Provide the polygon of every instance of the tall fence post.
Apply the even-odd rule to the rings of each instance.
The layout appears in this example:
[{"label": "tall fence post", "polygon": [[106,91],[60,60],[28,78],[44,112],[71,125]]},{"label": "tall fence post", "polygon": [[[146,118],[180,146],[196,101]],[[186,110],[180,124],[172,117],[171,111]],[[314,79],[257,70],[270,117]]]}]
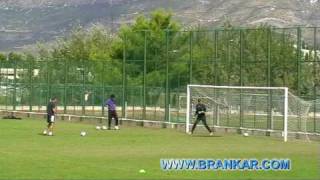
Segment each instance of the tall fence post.
[{"label": "tall fence post", "polygon": [[17,84],[17,77],[16,79],[17,75],[17,60],[15,59],[13,59],[14,63],[14,84],[13,99],[13,109],[15,112],[16,108],[16,98]]},{"label": "tall fence post", "polygon": [[[102,113],[101,111],[102,116],[105,116],[105,102],[104,102],[106,97],[105,96],[105,81],[103,76],[101,77],[102,83],[102,96],[101,100],[102,100],[101,105]],[[105,62],[107,61],[103,60],[102,63],[102,75],[106,74],[105,73]]]},{"label": "tall fence post", "polygon": [[[301,28],[299,27],[297,27],[297,55],[296,59],[297,69],[297,96],[301,97],[301,61],[301,51],[302,47],[301,36]],[[299,102],[297,106],[298,118],[298,130],[301,130],[301,118],[300,105]]]},{"label": "tall fence post", "polygon": [[126,104],[125,106],[126,98],[127,98],[126,95],[127,88],[126,87],[126,46],[127,40],[127,36],[125,33],[124,38],[123,49],[123,53],[122,70],[122,117],[123,117],[127,118],[125,117],[126,115]]},{"label": "tall fence post", "polygon": [[[67,61],[64,57],[64,98],[63,96],[64,102],[64,114],[68,113],[67,112],[67,86],[66,88],[68,80],[67,77],[67,72],[68,66]],[[64,116],[61,117],[64,118]]]},{"label": "tall fence post", "polygon": [[33,111],[32,110],[33,92],[33,82],[32,78],[33,74],[33,62],[31,59],[29,62],[29,112]]},{"label": "tall fence post", "polygon": [[[4,67],[3,69],[3,61],[4,60],[0,59],[0,86],[4,86],[2,83],[2,81],[3,77],[2,76]],[[0,109],[2,110],[3,109],[3,105],[2,102],[3,104],[3,99],[1,99]]]},{"label": "tall fence post", "polygon": [[147,57],[147,31],[144,31],[144,56],[143,65],[144,63],[143,68],[143,110],[142,119],[146,119],[146,74],[147,66],[146,68],[147,64],[146,65]]},{"label": "tall fence post", "polygon": [[49,61],[46,57],[46,86],[47,88],[46,99],[45,101],[47,105],[49,101],[49,98],[51,98],[50,95],[50,80],[49,73],[50,75],[49,70]]},{"label": "tall fence post", "polygon": [[165,77],[166,75],[165,82],[165,121],[169,120],[168,119],[169,109],[168,105],[169,103],[169,40],[168,38],[169,34],[168,30],[165,30],[166,44],[166,72]]},{"label": "tall fence post", "polygon": [[[218,55],[218,31],[216,30],[214,30],[214,69],[213,67],[214,75],[214,85],[217,85],[217,79],[218,81],[217,77],[218,73],[217,71]],[[214,115],[215,121],[214,125],[218,125],[218,119],[219,111],[218,107],[219,107],[217,103],[216,102],[214,110],[215,112],[214,111],[215,117]],[[214,89],[214,99],[216,99],[217,93],[216,89]]]},{"label": "tall fence post", "polygon": [[190,57],[189,62],[189,84],[192,84],[193,73],[192,69],[193,71],[193,52],[192,54],[193,50],[193,31],[190,31],[189,34],[189,59]]},{"label": "tall fence post", "polygon": [[[317,27],[312,28],[314,29],[314,38],[313,42],[314,41],[313,45],[314,57],[313,69],[314,77],[313,81],[315,81],[315,79],[317,75],[317,73],[316,64],[320,62],[318,61],[317,46]],[[316,122],[316,118],[317,102],[316,103],[317,95],[317,85],[315,82],[313,90],[313,99],[314,99],[313,103],[314,107],[313,111],[314,111],[313,115],[314,117],[313,116],[314,132],[316,132],[317,131],[316,126],[317,125]]]},{"label": "tall fence post", "polygon": [[[270,87],[271,85],[271,52],[272,34],[272,29],[270,28],[268,28],[267,33],[267,86]],[[271,118],[272,104],[272,90],[268,90],[268,98],[267,109],[268,113],[267,118],[267,129],[271,130],[269,129],[273,128],[271,126],[272,116]],[[266,132],[266,135],[269,136],[270,136],[270,132]]]},{"label": "tall fence post", "polygon": [[[242,72],[243,62],[243,31],[244,30],[240,29],[239,35],[240,40],[239,44],[240,48],[239,55],[240,53],[240,60],[239,58],[240,62],[240,86],[243,86],[243,76],[242,78],[243,74]],[[243,95],[243,91],[241,88],[240,90],[240,127],[243,127],[243,97],[242,93]]]},{"label": "tall fence post", "polygon": [[[86,111],[85,113],[85,96],[84,98],[85,90],[85,64],[83,59],[81,59],[81,66],[80,71],[82,78],[82,84],[80,96],[82,108],[82,113],[80,114],[85,115]],[[84,118],[80,118],[81,121]]]}]

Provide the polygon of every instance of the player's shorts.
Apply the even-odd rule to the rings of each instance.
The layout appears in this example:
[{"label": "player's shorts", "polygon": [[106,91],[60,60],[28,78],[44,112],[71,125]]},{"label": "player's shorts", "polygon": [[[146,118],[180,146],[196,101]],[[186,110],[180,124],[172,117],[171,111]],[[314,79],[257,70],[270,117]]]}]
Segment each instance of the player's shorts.
[{"label": "player's shorts", "polygon": [[49,115],[48,113],[47,118],[47,123],[52,124],[55,122],[55,116],[53,115]]},{"label": "player's shorts", "polygon": [[197,116],[197,120],[206,121],[206,116],[203,114],[201,114]]}]

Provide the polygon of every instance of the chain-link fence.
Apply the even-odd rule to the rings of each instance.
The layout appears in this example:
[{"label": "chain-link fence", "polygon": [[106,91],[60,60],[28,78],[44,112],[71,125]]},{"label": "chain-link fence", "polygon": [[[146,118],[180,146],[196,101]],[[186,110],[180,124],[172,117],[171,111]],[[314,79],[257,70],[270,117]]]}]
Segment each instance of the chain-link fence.
[{"label": "chain-link fence", "polygon": [[[308,132],[320,132],[320,28],[314,27],[306,28],[298,27],[294,28],[220,29],[201,31],[160,31],[156,37],[153,31],[141,31],[127,34],[119,38],[123,45],[122,50],[116,58],[101,60],[72,60],[64,58],[55,58],[31,60],[5,60],[0,62],[1,74],[0,80],[1,86],[0,100],[1,110],[33,111],[43,112],[50,97],[56,96],[59,101],[59,113],[83,115],[104,116],[105,112],[104,102],[111,94],[115,94],[120,116],[133,119],[179,122],[185,122],[185,101],[187,84],[202,84],[248,86],[287,86],[292,93],[312,103],[309,112]],[[271,112],[272,102],[269,106]]]}]

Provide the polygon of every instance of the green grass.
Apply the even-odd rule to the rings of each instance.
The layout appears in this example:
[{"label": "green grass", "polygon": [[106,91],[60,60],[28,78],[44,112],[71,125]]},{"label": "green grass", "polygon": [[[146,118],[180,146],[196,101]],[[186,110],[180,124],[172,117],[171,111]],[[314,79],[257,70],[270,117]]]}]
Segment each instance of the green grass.
[{"label": "green grass", "polygon": [[[209,137],[205,134],[198,134],[190,136],[173,129],[154,129],[139,127],[124,127],[119,131],[96,131],[92,125],[57,121],[56,135],[51,137],[40,135],[46,122],[37,120],[27,119],[22,121],[14,120],[0,120],[0,179],[319,179],[319,142],[307,142],[295,140],[285,143],[280,139],[269,137],[255,137],[251,136],[246,138],[239,135],[227,134],[218,134],[213,137]],[[213,159],[220,158],[255,158],[259,159],[268,158],[290,158],[292,162],[292,171],[231,171],[161,171],[159,160],[162,158],[209,158]],[[88,134],[85,138],[79,136],[81,130],[86,130]],[[145,168],[146,173],[141,175],[138,171]]]}]

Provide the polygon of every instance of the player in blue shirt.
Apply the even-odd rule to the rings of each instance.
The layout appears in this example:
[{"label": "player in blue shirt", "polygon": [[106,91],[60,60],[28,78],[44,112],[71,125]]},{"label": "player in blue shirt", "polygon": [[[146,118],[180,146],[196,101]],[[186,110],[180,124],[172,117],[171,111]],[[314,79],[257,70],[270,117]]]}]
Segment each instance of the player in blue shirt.
[{"label": "player in blue shirt", "polygon": [[108,129],[112,128],[111,127],[111,125],[112,117],[115,121],[115,129],[118,130],[119,130],[118,122],[118,118],[116,110],[116,106],[115,95],[112,94],[109,99],[105,102],[105,104],[108,108]]}]

